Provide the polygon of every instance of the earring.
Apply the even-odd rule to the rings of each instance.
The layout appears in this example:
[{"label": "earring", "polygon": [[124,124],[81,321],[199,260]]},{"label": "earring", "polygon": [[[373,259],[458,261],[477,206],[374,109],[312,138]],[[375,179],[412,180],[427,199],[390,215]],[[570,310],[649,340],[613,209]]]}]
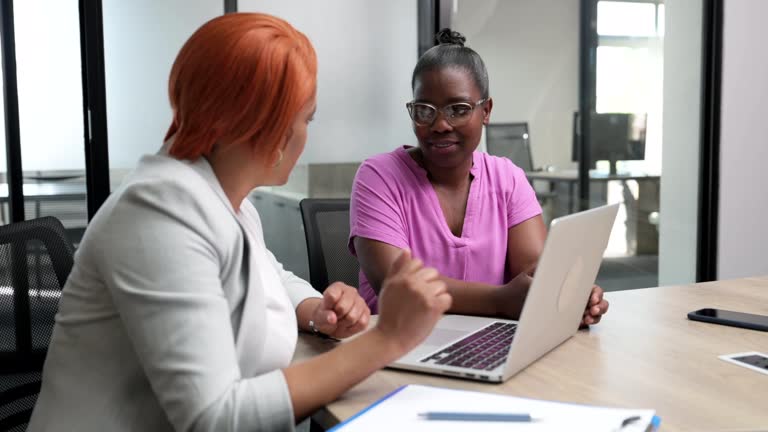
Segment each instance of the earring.
[{"label": "earring", "polygon": [[280,165],[281,165],[284,155],[282,151],[283,150],[278,149],[279,155],[277,162],[273,165],[273,167],[277,167]]}]

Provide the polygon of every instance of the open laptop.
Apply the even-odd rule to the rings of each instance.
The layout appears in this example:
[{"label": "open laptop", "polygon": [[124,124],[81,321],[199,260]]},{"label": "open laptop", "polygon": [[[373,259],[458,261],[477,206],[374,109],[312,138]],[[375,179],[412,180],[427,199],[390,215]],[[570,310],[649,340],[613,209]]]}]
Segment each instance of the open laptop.
[{"label": "open laptop", "polygon": [[574,335],[577,331],[587,304],[618,209],[618,203],[570,215],[553,220],[531,285],[519,321],[459,315],[445,315],[425,341],[389,367],[465,378],[489,382],[502,382],[508,379]]}]

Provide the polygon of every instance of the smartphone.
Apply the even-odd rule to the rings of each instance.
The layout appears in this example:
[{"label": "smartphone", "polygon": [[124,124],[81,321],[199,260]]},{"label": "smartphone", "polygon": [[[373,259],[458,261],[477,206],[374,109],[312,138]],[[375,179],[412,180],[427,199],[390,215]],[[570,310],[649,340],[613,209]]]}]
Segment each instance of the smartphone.
[{"label": "smartphone", "polygon": [[691,320],[700,321],[744,328],[763,331],[768,331],[768,316],[760,315],[724,310],[709,308],[706,308],[688,313],[688,318]]}]

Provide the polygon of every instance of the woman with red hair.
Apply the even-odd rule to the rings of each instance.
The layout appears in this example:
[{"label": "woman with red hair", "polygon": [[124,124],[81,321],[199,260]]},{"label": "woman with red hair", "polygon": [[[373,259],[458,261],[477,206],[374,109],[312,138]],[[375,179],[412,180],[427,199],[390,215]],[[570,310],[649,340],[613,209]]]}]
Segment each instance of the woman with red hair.
[{"label": "woman with red hair", "polygon": [[262,14],[230,14],[211,20],[195,32],[180,51],[171,71],[169,94],[174,117],[160,153],[142,157],[136,169],[108,199],[90,223],[65,286],[44,371],[42,389],[28,430],[153,430],[291,430],[296,422],[335,398],[368,375],[403,355],[425,338],[452,301],[438,275],[404,252],[389,271],[379,298],[380,317],[378,324],[353,340],[304,363],[289,365],[297,342],[297,329],[343,338],[366,330],[371,312],[354,288],[335,282],[320,295],[309,284],[284,270],[265,246],[259,216],[246,196],[254,187],[284,184],[304,147],[315,106],[317,60],[308,38],[280,19]]}]

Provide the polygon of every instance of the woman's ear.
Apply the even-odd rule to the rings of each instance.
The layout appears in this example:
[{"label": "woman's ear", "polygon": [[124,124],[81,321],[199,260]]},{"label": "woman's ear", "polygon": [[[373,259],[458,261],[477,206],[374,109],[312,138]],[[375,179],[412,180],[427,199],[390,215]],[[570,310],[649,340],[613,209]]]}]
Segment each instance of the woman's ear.
[{"label": "woman's ear", "polygon": [[284,153],[294,133],[293,127],[290,127],[286,133],[285,137],[279,145],[270,153],[268,161],[271,167],[276,167],[280,165],[284,156]]},{"label": "woman's ear", "polygon": [[488,125],[490,121],[490,116],[492,109],[493,103],[493,99],[489,97],[487,101],[483,104],[483,123],[484,125]]},{"label": "woman's ear", "polygon": [[284,145],[280,145],[271,152],[270,153],[267,161],[270,167],[274,168],[280,165],[284,156],[285,147]]},{"label": "woman's ear", "polygon": [[280,146],[283,151],[287,145],[287,143],[291,140],[294,133],[294,127],[292,124],[288,129],[286,133],[285,138],[281,146]]}]

